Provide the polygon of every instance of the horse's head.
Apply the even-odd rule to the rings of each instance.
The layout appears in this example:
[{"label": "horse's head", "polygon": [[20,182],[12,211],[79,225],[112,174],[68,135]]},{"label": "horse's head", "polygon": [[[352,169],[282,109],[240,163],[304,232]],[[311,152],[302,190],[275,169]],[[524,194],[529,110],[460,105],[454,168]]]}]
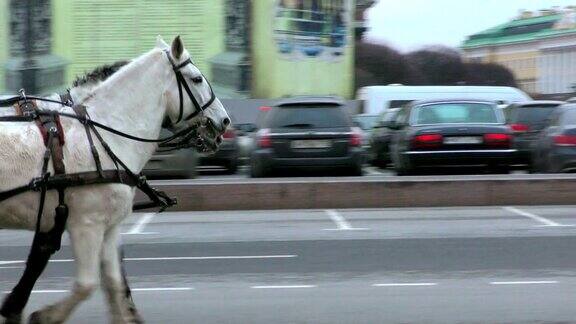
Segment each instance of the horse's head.
[{"label": "horse's head", "polygon": [[187,137],[197,148],[201,152],[215,152],[222,140],[222,135],[231,122],[226,110],[214,93],[210,84],[193,62],[188,52],[184,47],[183,43],[179,36],[175,38],[170,47],[159,35],[156,46],[164,52],[167,66],[170,70],[171,77],[164,92],[164,97],[167,107],[163,126],[174,132],[178,132],[188,129],[194,129]]}]

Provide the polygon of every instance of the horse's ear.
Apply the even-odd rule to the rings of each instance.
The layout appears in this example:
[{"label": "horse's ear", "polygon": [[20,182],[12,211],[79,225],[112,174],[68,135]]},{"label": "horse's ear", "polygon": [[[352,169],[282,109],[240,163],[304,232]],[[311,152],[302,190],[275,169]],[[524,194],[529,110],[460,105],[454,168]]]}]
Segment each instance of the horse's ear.
[{"label": "horse's ear", "polygon": [[163,39],[161,35],[158,35],[156,39],[156,47],[158,48],[165,49],[169,48],[169,46]]},{"label": "horse's ear", "polygon": [[171,48],[171,52],[174,58],[178,60],[181,56],[183,53],[184,49],[184,45],[179,35],[173,40]]}]

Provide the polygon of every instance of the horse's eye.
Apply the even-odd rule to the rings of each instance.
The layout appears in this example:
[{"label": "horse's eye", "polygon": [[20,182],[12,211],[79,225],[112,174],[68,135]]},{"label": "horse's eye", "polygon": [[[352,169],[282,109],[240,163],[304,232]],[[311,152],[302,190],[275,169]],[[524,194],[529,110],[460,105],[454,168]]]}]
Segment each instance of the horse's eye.
[{"label": "horse's eye", "polygon": [[203,82],[203,78],[202,76],[199,76],[192,78],[192,82],[196,84],[202,83]]}]

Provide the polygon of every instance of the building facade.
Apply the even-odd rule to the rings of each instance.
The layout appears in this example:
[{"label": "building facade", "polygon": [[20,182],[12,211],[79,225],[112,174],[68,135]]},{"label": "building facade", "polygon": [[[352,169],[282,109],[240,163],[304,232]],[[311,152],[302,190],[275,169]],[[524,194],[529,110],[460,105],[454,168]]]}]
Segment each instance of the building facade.
[{"label": "building facade", "polygon": [[[170,0],[97,0],[52,0],[51,52],[68,62],[62,87],[70,86],[75,77],[100,65],[133,58],[153,48],[157,34],[163,35],[167,41],[179,34],[200,70],[212,81],[217,96],[224,98],[275,98],[306,94],[352,96],[354,78],[353,73],[354,40],[356,0],[196,0],[192,1]],[[5,92],[5,66],[10,59],[9,46],[10,12],[9,3],[16,0],[0,0],[0,93]],[[359,0],[364,10],[374,1]]]},{"label": "building facade", "polygon": [[571,6],[563,9],[545,10],[537,12],[524,12],[516,19],[477,34],[469,36],[462,47],[465,58],[469,61],[474,62],[497,63],[507,67],[513,72],[520,87],[525,91],[534,95],[555,96],[571,95],[576,89],[576,11]]}]

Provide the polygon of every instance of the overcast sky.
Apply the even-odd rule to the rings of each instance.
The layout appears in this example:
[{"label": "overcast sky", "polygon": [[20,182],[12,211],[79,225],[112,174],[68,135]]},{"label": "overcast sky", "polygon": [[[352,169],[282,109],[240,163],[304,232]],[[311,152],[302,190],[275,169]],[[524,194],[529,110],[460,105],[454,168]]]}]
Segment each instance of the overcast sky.
[{"label": "overcast sky", "polygon": [[508,21],[518,15],[520,9],[534,10],[559,6],[576,5],[576,0],[378,0],[377,4],[367,12],[370,30],[367,36],[370,41],[386,43],[402,51],[409,51],[426,45],[441,44],[455,47],[460,45],[468,35],[476,33]]}]

